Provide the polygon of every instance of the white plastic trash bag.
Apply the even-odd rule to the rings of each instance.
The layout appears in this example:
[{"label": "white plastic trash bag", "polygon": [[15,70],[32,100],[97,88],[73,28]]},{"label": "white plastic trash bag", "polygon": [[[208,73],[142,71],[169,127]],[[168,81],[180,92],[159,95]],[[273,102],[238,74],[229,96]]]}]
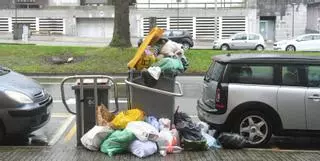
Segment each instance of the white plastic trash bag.
[{"label": "white plastic trash bag", "polygon": [[161,131],[165,129],[169,130],[170,128],[171,123],[170,119],[166,118],[160,118],[159,121],[160,127],[160,131]]},{"label": "white plastic trash bag", "polygon": [[93,151],[98,151],[100,147],[100,145],[106,137],[110,135],[113,131],[113,129],[107,126],[95,126],[90,130],[87,133],[81,137],[81,142],[85,148],[86,148]]},{"label": "white plastic trash bag", "polygon": [[157,129],[148,123],[141,121],[133,121],[128,123],[125,129],[133,133],[139,140],[144,141],[148,141],[148,140],[152,141],[156,141],[158,139],[159,135],[159,133]]},{"label": "white plastic trash bag", "polygon": [[215,138],[208,134],[204,132],[202,132],[202,136],[206,139],[207,145],[209,148],[214,149],[220,149],[221,147],[220,143]]},{"label": "white plastic trash bag", "polygon": [[159,148],[159,152],[162,156],[166,156],[168,152],[169,153],[178,153],[182,151],[183,149],[177,145],[179,145],[179,135],[177,130],[175,129],[171,130],[171,131],[167,129],[163,129],[159,134],[159,138],[157,141],[158,146]]},{"label": "white plastic trash bag", "polygon": [[200,128],[202,132],[207,133],[208,133],[209,127],[210,126],[206,123],[201,121],[197,123],[196,126]]},{"label": "white plastic trash bag", "polygon": [[139,140],[136,140],[132,142],[129,148],[130,152],[136,156],[140,158],[146,157],[151,155],[157,152],[157,147],[156,143],[152,142],[153,141],[149,141],[143,142]]}]

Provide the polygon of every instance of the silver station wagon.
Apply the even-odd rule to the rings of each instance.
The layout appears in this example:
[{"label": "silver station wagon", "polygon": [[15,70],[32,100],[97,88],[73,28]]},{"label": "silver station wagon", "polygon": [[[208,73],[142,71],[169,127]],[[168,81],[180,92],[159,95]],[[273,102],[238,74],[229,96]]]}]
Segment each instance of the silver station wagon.
[{"label": "silver station wagon", "polygon": [[272,135],[302,135],[319,134],[320,126],[320,58],[303,56],[266,54],[228,54],[213,57],[213,62],[206,74],[204,78],[204,84],[202,97],[198,100],[197,109],[200,120],[207,122],[218,131],[223,132],[235,132],[245,137],[248,141],[250,146],[259,146],[268,142]]},{"label": "silver station wagon", "polygon": [[5,135],[14,134],[28,134],[44,126],[50,119],[52,100],[52,96],[45,91],[36,81],[25,76],[15,72],[9,69],[0,66],[0,142],[3,140]]}]

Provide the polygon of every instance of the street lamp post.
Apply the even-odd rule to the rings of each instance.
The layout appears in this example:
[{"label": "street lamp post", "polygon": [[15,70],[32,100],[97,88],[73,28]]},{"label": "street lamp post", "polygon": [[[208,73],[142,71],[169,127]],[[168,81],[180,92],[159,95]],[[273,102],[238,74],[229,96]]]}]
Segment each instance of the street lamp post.
[{"label": "street lamp post", "polygon": [[294,19],[295,17],[294,18],[295,12],[294,10],[296,9],[294,7],[296,3],[292,3],[292,38],[294,38],[294,26],[295,24]]},{"label": "street lamp post", "polygon": [[217,13],[218,13],[217,10],[217,0],[215,0],[215,39],[217,39],[218,35],[217,28],[218,30],[217,26],[217,22],[218,20]]},{"label": "street lamp post", "polygon": [[175,1],[177,2],[177,29],[179,30],[180,16],[179,3],[182,1],[180,0]]},{"label": "street lamp post", "polygon": [[17,20],[17,0],[14,0],[15,14],[15,20],[13,28],[13,36],[14,40],[17,40],[18,39],[17,34],[17,27],[18,29],[17,25],[18,27]]}]

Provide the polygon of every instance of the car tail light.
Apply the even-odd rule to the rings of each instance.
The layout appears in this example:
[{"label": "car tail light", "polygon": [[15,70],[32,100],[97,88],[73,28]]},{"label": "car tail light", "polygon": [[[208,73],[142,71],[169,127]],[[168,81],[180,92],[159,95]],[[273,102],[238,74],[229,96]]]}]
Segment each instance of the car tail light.
[{"label": "car tail light", "polygon": [[216,94],[215,105],[216,109],[224,109],[225,108],[225,104],[221,101],[221,92],[220,88],[217,88],[216,90]]}]

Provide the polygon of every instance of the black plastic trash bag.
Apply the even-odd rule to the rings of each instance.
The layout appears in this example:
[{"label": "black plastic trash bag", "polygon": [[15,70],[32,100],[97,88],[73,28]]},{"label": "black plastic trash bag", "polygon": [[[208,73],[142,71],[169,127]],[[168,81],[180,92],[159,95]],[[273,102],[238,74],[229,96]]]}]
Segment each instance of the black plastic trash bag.
[{"label": "black plastic trash bag", "polygon": [[218,140],[222,146],[223,148],[230,149],[239,149],[244,148],[247,143],[247,142],[244,137],[238,134],[234,133],[222,133],[218,138]]},{"label": "black plastic trash bag", "polygon": [[203,137],[201,133],[201,129],[198,127],[193,123],[191,118],[186,114],[182,112],[175,112],[174,119],[174,123],[176,128],[185,139],[195,141],[199,141],[203,140]]}]

